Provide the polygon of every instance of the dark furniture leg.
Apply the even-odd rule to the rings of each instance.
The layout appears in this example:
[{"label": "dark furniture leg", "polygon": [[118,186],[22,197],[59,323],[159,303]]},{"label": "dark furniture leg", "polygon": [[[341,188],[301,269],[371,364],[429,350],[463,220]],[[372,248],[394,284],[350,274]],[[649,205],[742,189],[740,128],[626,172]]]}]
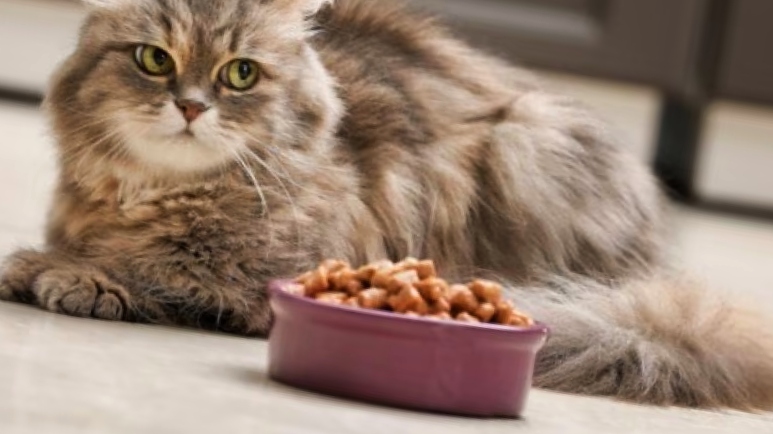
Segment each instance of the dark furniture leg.
[{"label": "dark furniture leg", "polygon": [[694,181],[698,157],[698,151],[704,111],[703,105],[694,101],[689,101],[674,97],[666,96],[663,101],[655,162],[655,171],[668,192],[674,199],[689,202],[695,199]]}]

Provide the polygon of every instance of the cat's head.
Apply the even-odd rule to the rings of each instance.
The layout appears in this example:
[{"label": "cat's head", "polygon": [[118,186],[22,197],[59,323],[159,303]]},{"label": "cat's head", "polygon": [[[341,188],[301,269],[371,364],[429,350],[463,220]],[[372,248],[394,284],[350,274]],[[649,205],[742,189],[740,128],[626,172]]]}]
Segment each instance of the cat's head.
[{"label": "cat's head", "polygon": [[321,129],[330,129],[337,120],[339,108],[332,81],[308,43],[310,17],[331,0],[83,0],[91,12],[82,30],[79,46],[55,77],[48,102],[65,162],[87,160],[104,164],[120,161],[150,173],[175,175],[212,172],[240,158],[249,150],[264,150],[271,147],[297,146]]}]

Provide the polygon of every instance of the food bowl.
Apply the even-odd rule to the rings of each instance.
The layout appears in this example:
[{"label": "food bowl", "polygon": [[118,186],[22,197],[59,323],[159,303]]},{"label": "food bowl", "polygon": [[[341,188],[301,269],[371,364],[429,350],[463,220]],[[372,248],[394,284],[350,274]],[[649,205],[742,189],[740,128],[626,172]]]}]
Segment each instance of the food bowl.
[{"label": "food bowl", "polygon": [[519,417],[523,412],[532,383],[536,354],[547,340],[548,328],[538,323],[528,328],[434,320],[380,311],[328,304],[286,292],[284,288],[293,282],[279,280],[269,284],[270,300],[275,316],[275,323],[269,338],[269,374],[272,379],[295,387],[337,396],[404,408],[479,417]]}]

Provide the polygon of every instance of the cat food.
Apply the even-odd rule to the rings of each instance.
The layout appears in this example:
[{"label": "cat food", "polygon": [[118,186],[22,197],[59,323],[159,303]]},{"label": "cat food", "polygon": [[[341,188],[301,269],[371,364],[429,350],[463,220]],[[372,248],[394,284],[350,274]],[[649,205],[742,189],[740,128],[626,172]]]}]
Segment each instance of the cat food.
[{"label": "cat food", "polygon": [[433,261],[409,258],[401,262],[381,261],[355,269],[344,261],[332,260],[325,261],[315,269],[298,277],[293,285],[286,286],[286,291],[314,299],[324,303],[341,305],[358,308],[389,311],[415,317],[423,317],[442,321],[451,320],[468,323],[488,323],[519,327],[527,327],[535,324],[529,316],[518,311],[512,302],[504,299],[501,285],[495,282],[479,279],[467,284],[451,284],[437,275]]}]

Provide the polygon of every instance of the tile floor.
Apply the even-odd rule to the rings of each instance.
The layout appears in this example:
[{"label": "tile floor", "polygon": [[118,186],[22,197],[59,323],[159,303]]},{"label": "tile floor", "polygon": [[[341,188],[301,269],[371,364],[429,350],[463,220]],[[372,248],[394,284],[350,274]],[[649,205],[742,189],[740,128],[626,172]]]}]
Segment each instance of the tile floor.
[{"label": "tile floor", "polygon": [[[353,433],[514,433],[773,433],[773,415],[755,415],[641,407],[602,400],[534,391],[524,420],[479,420],[415,413],[345,401],[298,391],[273,383],[266,378],[266,342],[185,330],[92,321],[53,315],[23,306],[0,304],[0,434],[137,433]],[[759,305],[773,313],[773,224],[702,214],[679,208],[674,210],[675,224],[674,249],[682,261],[715,285],[757,298]],[[0,257],[15,247],[38,244],[55,168],[44,121],[37,109],[0,102]],[[621,125],[628,131],[646,131],[642,125],[626,125],[624,118]],[[627,119],[642,122],[643,116],[632,116]],[[648,111],[640,107],[631,114]]]}]

